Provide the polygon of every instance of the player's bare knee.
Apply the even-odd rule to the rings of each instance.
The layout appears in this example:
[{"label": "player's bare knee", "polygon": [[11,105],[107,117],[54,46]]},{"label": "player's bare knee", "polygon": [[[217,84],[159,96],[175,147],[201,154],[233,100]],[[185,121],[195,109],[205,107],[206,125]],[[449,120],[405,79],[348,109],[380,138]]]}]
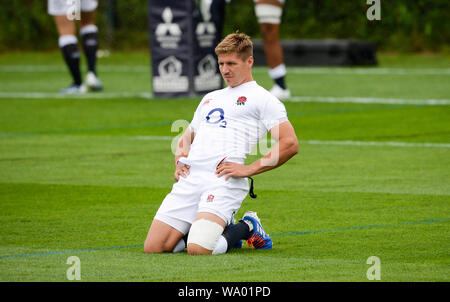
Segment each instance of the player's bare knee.
[{"label": "player's bare knee", "polygon": [[265,41],[266,40],[272,40],[277,38],[277,33],[278,35],[277,27],[273,25],[275,24],[265,23],[261,23],[260,25],[261,33]]},{"label": "player's bare knee", "polygon": [[147,239],[144,244],[144,253],[150,254],[157,253],[171,252],[173,249],[174,248],[170,246],[166,243],[168,242],[160,242],[156,240],[152,240],[151,238],[149,239]]},{"label": "player's bare knee", "polygon": [[148,254],[161,253],[163,252],[162,249],[158,249],[152,246],[144,246],[144,253]]},{"label": "player's bare knee", "polygon": [[95,12],[93,11],[91,12],[87,12],[81,11],[80,25],[83,26],[90,25],[94,25],[95,23]]},{"label": "player's bare knee", "polygon": [[160,245],[154,244],[150,242],[145,242],[144,247],[144,253],[148,254],[159,253],[163,253],[164,251]]},{"label": "player's bare knee", "polygon": [[209,250],[199,245],[191,243],[192,244],[188,244],[187,249],[187,253],[190,255],[205,255],[212,254],[212,250]]},{"label": "player's bare knee", "polygon": [[174,247],[162,246],[155,245],[151,245],[149,246],[144,246],[144,253],[151,254],[157,253],[161,253],[172,252],[173,248]]}]

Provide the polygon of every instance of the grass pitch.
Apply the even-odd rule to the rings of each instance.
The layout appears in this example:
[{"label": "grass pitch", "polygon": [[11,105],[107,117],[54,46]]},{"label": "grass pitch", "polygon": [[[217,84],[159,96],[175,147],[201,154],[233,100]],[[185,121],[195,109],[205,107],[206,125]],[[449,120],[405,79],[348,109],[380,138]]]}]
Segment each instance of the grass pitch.
[{"label": "grass pitch", "polygon": [[[81,281],[367,281],[366,272],[372,265],[365,263],[370,256],[378,256],[381,264],[381,281],[449,281],[450,221],[450,59],[445,56],[381,56],[378,68],[288,68],[288,82],[294,98],[285,102],[289,117],[300,141],[300,153],[284,166],[255,177],[256,200],[247,197],[236,217],[240,218],[247,209],[257,211],[267,232],[273,237],[274,249],[270,251],[255,251],[245,247],[220,256],[189,256],[185,253],[150,255],[143,254],[143,243],[154,214],[173,183],[173,157],[170,138],[180,133],[170,131],[174,120],[190,120],[200,98],[160,100],[148,98],[150,91],[149,59],[147,54],[116,54],[99,60],[99,72],[106,91],[79,97],[64,97],[56,93],[70,82],[60,54],[8,54],[0,57],[0,269],[0,281],[66,281],[67,257],[78,256],[81,262]],[[257,67],[253,77],[269,89],[271,84],[265,68]],[[250,155],[249,162],[258,158]]]}]

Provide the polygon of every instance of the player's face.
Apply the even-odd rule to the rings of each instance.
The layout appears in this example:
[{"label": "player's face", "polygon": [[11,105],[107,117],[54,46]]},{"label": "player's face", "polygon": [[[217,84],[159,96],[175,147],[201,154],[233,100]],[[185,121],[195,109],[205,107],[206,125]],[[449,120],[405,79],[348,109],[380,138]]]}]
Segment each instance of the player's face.
[{"label": "player's face", "polygon": [[251,70],[253,63],[253,58],[251,55],[248,59],[243,60],[239,57],[237,53],[231,53],[227,54],[222,54],[218,55],[218,62],[220,71],[227,85],[233,88],[239,85],[249,81],[253,81]]}]

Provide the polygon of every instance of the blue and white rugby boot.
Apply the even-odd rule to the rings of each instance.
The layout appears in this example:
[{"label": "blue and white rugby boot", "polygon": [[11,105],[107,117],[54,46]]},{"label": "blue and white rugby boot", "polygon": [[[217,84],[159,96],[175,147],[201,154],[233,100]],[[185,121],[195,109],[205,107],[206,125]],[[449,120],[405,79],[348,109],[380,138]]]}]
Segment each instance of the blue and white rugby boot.
[{"label": "blue and white rugby boot", "polygon": [[248,244],[256,249],[272,249],[273,243],[270,237],[264,230],[261,224],[261,222],[256,212],[248,211],[243,216],[242,220],[246,220],[251,222],[253,226],[253,229],[250,237],[247,241]]}]

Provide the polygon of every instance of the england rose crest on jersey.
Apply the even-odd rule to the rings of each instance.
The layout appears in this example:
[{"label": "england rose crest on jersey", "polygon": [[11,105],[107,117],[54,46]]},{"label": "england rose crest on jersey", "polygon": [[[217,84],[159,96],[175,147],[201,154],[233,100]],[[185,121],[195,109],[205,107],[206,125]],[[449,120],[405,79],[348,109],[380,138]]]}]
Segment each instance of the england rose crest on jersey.
[{"label": "england rose crest on jersey", "polygon": [[245,103],[247,100],[248,99],[244,96],[242,96],[238,98],[236,104],[239,105],[245,105]]},{"label": "england rose crest on jersey", "polygon": [[207,202],[213,202],[214,198],[214,195],[210,194],[209,194],[207,198]]}]

